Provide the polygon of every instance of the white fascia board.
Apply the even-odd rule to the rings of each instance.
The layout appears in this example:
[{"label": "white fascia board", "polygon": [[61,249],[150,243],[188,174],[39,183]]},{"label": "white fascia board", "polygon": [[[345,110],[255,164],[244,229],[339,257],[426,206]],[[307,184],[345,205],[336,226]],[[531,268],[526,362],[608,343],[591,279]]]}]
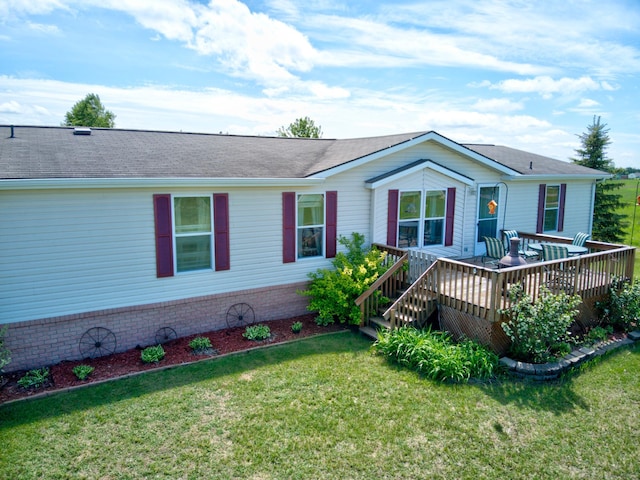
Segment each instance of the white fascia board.
[{"label": "white fascia board", "polygon": [[409,169],[402,171],[373,183],[367,183],[366,187],[370,189],[375,189],[411,174],[427,168],[431,169],[443,175],[454,179],[469,186],[473,186],[474,180],[467,177],[429,160],[419,164]]},{"label": "white fascia board", "polygon": [[556,181],[579,180],[600,180],[609,179],[614,176],[610,174],[606,174],[594,175],[596,174],[580,175],[577,174],[569,175],[539,174],[541,175],[525,175],[503,176],[502,180],[514,182],[523,181]]},{"label": "white fascia board", "polygon": [[7,190],[61,189],[102,189],[125,188],[166,188],[189,187],[287,187],[319,185],[325,182],[324,178],[309,177],[307,178],[179,178],[70,178],[48,179],[16,179],[0,180],[0,191]]}]

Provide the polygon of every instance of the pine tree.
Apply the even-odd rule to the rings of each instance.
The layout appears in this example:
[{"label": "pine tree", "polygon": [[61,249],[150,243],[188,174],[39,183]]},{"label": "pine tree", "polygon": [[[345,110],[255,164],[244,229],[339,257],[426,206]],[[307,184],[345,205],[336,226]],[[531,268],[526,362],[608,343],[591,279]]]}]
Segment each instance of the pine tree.
[{"label": "pine tree", "polygon": [[[596,190],[594,208],[592,236],[594,240],[613,243],[619,243],[623,242],[626,215],[617,213],[622,206],[622,196],[614,192],[621,187],[622,183],[609,180],[596,183]],[[576,158],[572,158],[573,163],[614,174],[615,168],[611,159],[607,157],[606,151],[611,142],[606,124],[600,122],[600,117],[594,117],[593,123],[587,127],[587,132],[580,134],[581,148],[576,149]]]}]

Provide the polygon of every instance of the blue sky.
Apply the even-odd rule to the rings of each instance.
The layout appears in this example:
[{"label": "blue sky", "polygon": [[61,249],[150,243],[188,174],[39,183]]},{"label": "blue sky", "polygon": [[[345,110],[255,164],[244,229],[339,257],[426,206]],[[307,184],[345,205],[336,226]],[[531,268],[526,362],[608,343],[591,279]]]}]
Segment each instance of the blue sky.
[{"label": "blue sky", "polygon": [[495,143],[567,160],[579,144],[578,137],[597,115],[609,126],[612,143],[608,153],[618,167],[640,167],[640,3],[636,0],[539,0],[350,1],[334,0],[197,1],[185,0],[0,0],[0,124],[31,125],[59,125],[72,105],[89,93],[97,93],[105,106],[116,114],[116,128],[152,129],[268,136],[300,117],[309,116],[322,127],[324,138],[345,138],[433,130],[460,143]]}]

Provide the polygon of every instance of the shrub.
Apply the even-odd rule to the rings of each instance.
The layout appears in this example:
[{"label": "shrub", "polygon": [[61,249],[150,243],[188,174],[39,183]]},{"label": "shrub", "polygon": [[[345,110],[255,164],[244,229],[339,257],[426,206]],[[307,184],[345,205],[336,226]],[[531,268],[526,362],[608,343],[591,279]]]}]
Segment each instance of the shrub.
[{"label": "shrub", "polygon": [[265,325],[254,325],[246,327],[244,334],[243,332],[243,337],[249,340],[259,341],[264,340],[270,337],[270,328]]},{"label": "shrub", "polygon": [[160,345],[152,346],[146,348],[142,350],[141,354],[141,358],[144,363],[157,363],[161,361],[165,356],[165,352],[161,344]]},{"label": "shrub", "polygon": [[609,297],[607,301],[597,303],[602,311],[605,323],[611,325],[624,331],[628,331],[639,324],[640,320],[640,280],[635,278],[631,281],[625,281],[618,279],[612,283],[609,293]]},{"label": "shrub", "polygon": [[389,268],[385,263],[386,253],[373,248],[369,249],[364,249],[364,235],[354,232],[350,238],[340,237],[338,242],[346,248],[346,253],[338,252],[332,263],[334,269],[320,269],[309,274],[311,281],[308,289],[298,293],[311,297],[308,310],[317,312],[316,323],[320,325],[327,325],[333,323],[336,319],[342,323],[359,324],[361,319],[360,308],[355,304],[355,300]]},{"label": "shrub", "polygon": [[24,388],[38,388],[44,385],[47,381],[49,377],[49,369],[46,367],[39,369],[34,369],[29,371],[22,377],[17,381],[18,385]]},{"label": "shrub", "polygon": [[472,340],[465,340],[458,343],[454,342],[448,333],[429,329],[421,330],[406,326],[398,329],[388,330],[379,332],[377,340],[372,347],[375,352],[384,355],[399,364],[419,372],[432,380],[465,382],[472,378],[488,379],[494,375],[498,366],[499,358],[494,352]]},{"label": "shrub", "polygon": [[[4,367],[10,363],[11,359],[11,353],[9,349],[5,347],[4,341],[4,337],[6,333],[7,326],[0,328],[0,375],[3,371]],[[1,379],[1,374],[0,377]]]},{"label": "shrub", "polygon": [[189,342],[189,347],[195,352],[204,352],[212,349],[212,345],[210,339],[207,337],[198,336],[194,338]]},{"label": "shrub", "polygon": [[78,365],[74,367],[72,371],[79,380],[83,380],[85,379],[94,371],[94,367],[87,365],[82,364],[84,365]]},{"label": "shrub", "polygon": [[568,341],[568,330],[578,313],[577,307],[582,301],[579,295],[570,296],[564,293],[552,294],[547,287],[541,286],[539,299],[534,303],[531,297],[525,293],[520,285],[516,285],[510,290],[511,307],[500,312],[509,316],[509,320],[501,325],[503,329],[511,341],[510,352],[516,359],[534,363],[543,363],[562,355],[570,348]]},{"label": "shrub", "polygon": [[298,321],[295,321],[291,326],[291,328],[292,332],[296,333],[300,333],[303,327],[303,326],[302,322]]},{"label": "shrub", "polygon": [[583,342],[589,345],[592,345],[606,340],[609,335],[613,333],[613,328],[609,325],[604,327],[600,326],[596,326],[592,328],[585,334],[583,338]]}]

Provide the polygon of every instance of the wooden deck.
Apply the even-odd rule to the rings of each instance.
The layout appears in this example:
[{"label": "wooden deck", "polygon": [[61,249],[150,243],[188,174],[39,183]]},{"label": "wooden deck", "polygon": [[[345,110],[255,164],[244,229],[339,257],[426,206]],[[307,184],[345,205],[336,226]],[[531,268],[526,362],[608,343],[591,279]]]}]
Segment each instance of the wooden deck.
[{"label": "wooden deck", "polygon": [[[580,295],[583,300],[582,316],[594,317],[595,302],[603,298],[616,278],[632,278],[635,258],[635,248],[598,242],[587,242],[588,254],[555,261],[533,261],[521,266],[502,268],[483,266],[478,258],[457,260],[445,258],[432,259],[423,263],[426,269],[417,279],[413,268],[404,269],[396,267],[397,274],[402,276],[401,282],[396,278],[395,285],[412,282],[404,292],[384,313],[384,318],[388,319],[392,328],[409,323],[422,327],[425,320],[437,307],[442,321],[442,313],[446,312],[448,327],[463,322],[479,322],[472,330],[491,336],[490,331],[505,319],[499,311],[512,305],[508,293],[514,284],[522,285],[526,293],[535,300],[539,297],[541,287],[545,286],[554,293],[564,292],[571,295]],[[380,305],[369,305],[369,298],[375,298],[371,291],[382,288],[387,296],[391,288],[383,286],[392,279],[391,274],[388,279],[382,280],[357,300],[363,312],[363,325],[367,325],[367,316]],[[543,242],[570,243],[572,239],[519,232],[525,246],[528,241]],[[386,250],[402,263],[409,262],[410,256],[404,256],[405,251],[385,246],[377,246]],[[459,332],[469,336],[469,328],[455,328]]]}]

